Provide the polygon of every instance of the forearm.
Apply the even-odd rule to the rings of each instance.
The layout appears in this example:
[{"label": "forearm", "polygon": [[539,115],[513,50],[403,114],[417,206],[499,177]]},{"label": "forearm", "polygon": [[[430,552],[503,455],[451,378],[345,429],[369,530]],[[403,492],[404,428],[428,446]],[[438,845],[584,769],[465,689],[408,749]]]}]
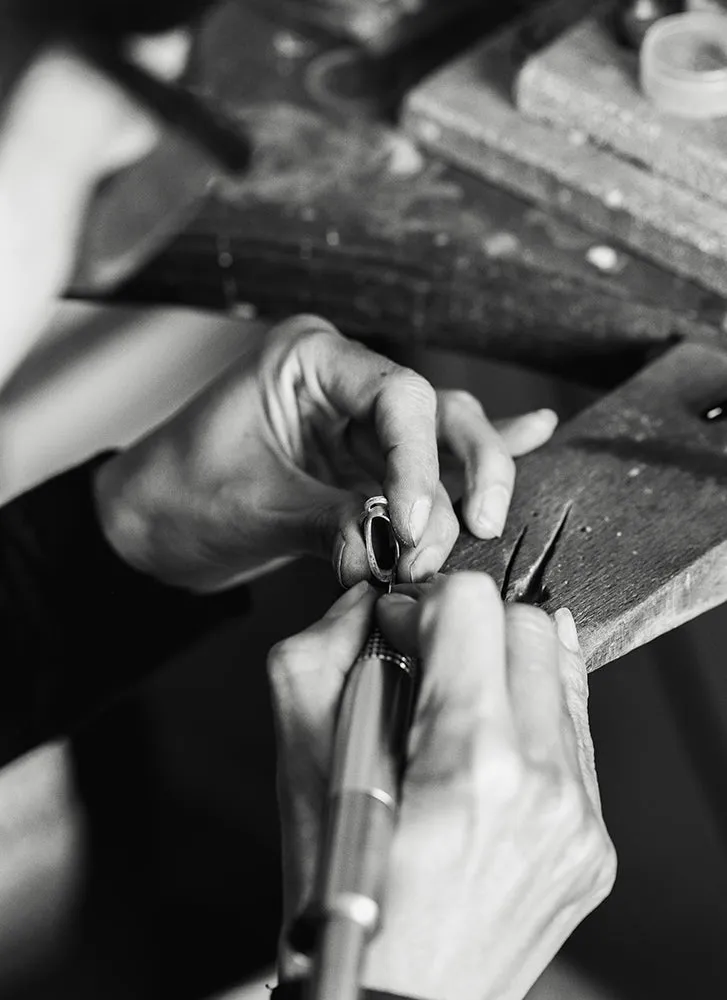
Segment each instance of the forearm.
[{"label": "forearm", "polygon": [[0,509],[0,625],[3,637],[3,654],[0,663],[0,765],[50,737],[63,733],[185,647],[213,624],[246,609],[246,599],[239,590],[212,597],[199,597],[162,584],[126,565],[108,545],[99,525],[93,499],[93,479],[103,457],[57,477]]}]

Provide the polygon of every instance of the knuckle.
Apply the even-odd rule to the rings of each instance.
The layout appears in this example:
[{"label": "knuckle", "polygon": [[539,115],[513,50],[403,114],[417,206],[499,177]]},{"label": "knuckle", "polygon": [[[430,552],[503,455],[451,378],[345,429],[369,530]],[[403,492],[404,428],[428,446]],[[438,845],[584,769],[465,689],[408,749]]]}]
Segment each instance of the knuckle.
[{"label": "knuckle", "polygon": [[587,810],[586,806],[587,798],[584,790],[579,783],[566,777],[559,769],[550,779],[555,810],[560,819],[561,824],[568,830],[577,831],[582,830],[586,824]]},{"label": "knuckle", "polygon": [[431,384],[422,376],[411,369],[396,366],[387,378],[384,390],[407,398],[411,401],[415,402],[423,409],[434,414],[437,407],[437,393]]},{"label": "knuckle", "polygon": [[489,749],[487,758],[482,767],[482,773],[478,780],[478,784],[487,800],[493,804],[502,807],[520,800],[527,782],[527,768],[522,758],[514,747],[503,741],[498,750]]},{"label": "knuckle", "polygon": [[557,765],[551,762],[543,762],[532,765],[533,784],[532,801],[534,807],[544,820],[557,835],[584,842],[587,838],[587,813],[585,792],[578,782],[573,779]]},{"label": "knuckle", "polygon": [[615,883],[618,869],[618,862],[616,849],[609,836],[603,831],[601,857],[595,891],[600,900],[605,899],[610,893]]},{"label": "knuckle", "polygon": [[578,840],[570,849],[569,856],[581,872],[580,882],[588,896],[599,902],[606,898],[612,889],[615,882],[617,871],[617,852],[602,822],[595,815],[591,814]]},{"label": "knuckle", "polygon": [[615,851],[601,819],[591,809],[587,809],[584,813],[578,828],[578,840],[580,845],[583,862],[594,874],[598,874],[612,866],[615,874]]},{"label": "knuckle", "polygon": [[538,637],[549,637],[555,634],[555,627],[547,613],[540,608],[522,603],[511,603],[506,606],[505,613],[508,629],[515,631],[528,633]]},{"label": "knuckle", "polygon": [[492,577],[485,573],[469,571],[464,571],[448,577],[441,589],[441,600],[444,605],[450,604],[460,606],[463,602],[477,604],[494,599],[499,600],[499,592]]},{"label": "knuckle", "polygon": [[614,885],[617,869],[617,857],[615,849],[602,820],[596,813],[581,782],[572,775],[553,766],[529,767],[530,786],[528,790],[531,809],[545,839],[560,859],[558,864],[566,881],[570,883],[574,896],[597,904],[607,897]]},{"label": "knuckle", "polygon": [[492,579],[487,574],[465,571],[448,577],[428,600],[427,614],[422,616],[422,622],[428,620],[433,627],[443,618],[458,613],[458,617],[470,607],[476,614],[481,612],[483,604],[499,602],[499,594]]},{"label": "knuckle", "polygon": [[487,459],[491,479],[509,488],[513,486],[516,476],[516,466],[513,458],[506,449],[504,442],[498,437],[498,447],[493,455],[489,443],[483,450],[483,461]]},{"label": "knuckle", "polygon": [[315,314],[299,314],[278,325],[275,329],[275,333],[281,336],[298,339],[304,337],[315,337],[323,335],[327,337],[340,335],[335,327],[327,320]]},{"label": "knuckle", "polygon": [[499,592],[492,578],[485,573],[469,571],[464,571],[447,577],[429,594],[423,600],[422,611],[419,624],[419,635],[422,648],[427,648],[431,643],[434,635],[440,626],[449,620],[460,620],[472,616],[480,616],[484,613],[502,614],[502,604]]},{"label": "knuckle", "polygon": [[273,687],[277,689],[290,683],[291,678],[295,674],[297,665],[300,661],[305,645],[305,636],[297,635],[278,641],[270,650],[267,657],[267,673]]},{"label": "knuckle", "polygon": [[484,416],[484,410],[479,400],[471,393],[465,390],[459,389],[453,389],[440,393],[439,397],[441,405],[445,406],[451,413],[467,416],[476,416],[478,419]]},{"label": "knuckle", "polygon": [[451,549],[459,536],[460,528],[457,518],[453,510],[450,508],[443,511],[441,516],[438,520],[437,534],[442,543]]},{"label": "knuckle", "polygon": [[268,652],[266,664],[268,676],[273,686],[278,687],[282,677],[288,670],[291,658],[289,648],[290,640],[286,639],[276,643]]},{"label": "knuckle", "polygon": [[327,351],[335,338],[340,338],[340,334],[329,322],[317,316],[305,314],[296,316],[273,327],[267,335],[264,347],[265,356],[276,369],[284,370],[291,358],[299,357],[300,350],[316,352],[318,350]]}]

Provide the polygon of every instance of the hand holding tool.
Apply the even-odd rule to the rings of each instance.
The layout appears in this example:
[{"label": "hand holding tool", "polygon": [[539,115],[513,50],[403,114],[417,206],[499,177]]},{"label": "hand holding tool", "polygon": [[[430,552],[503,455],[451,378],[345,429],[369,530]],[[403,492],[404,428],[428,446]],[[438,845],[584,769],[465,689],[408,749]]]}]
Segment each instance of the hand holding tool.
[{"label": "hand holding tool", "polygon": [[[385,877],[397,818],[408,732],[414,702],[417,674],[415,660],[394,650],[375,627],[349,673],[340,704],[335,733],[332,772],[314,902],[317,927],[312,978],[309,987],[310,1000],[354,1000],[358,997],[361,966],[366,944],[380,926]],[[386,498],[376,497],[366,501],[362,524],[371,574],[390,591],[395,581],[399,547],[389,521]]]}]

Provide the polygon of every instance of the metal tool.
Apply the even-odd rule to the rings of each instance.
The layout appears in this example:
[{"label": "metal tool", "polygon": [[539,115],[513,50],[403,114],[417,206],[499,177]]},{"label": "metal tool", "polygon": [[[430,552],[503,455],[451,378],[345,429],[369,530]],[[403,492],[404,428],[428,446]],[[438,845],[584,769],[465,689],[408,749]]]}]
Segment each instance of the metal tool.
[{"label": "metal tool", "polygon": [[202,98],[182,84],[159,80],[125,58],[121,40],[111,43],[88,37],[76,43],[83,55],[149,109],[161,127],[159,143],[150,154],[101,185],[94,198],[80,248],[72,284],[76,293],[95,294],[113,289],[166,244],[193,218],[214,182],[221,175],[239,175],[249,168],[253,150],[246,129],[211,98]]},{"label": "metal tool", "polygon": [[152,154],[99,185],[89,210],[72,286],[76,293],[91,294],[111,289],[160,249],[190,218],[208,192],[211,183],[221,172],[238,174],[249,167],[252,150],[247,130],[218,103],[199,95],[181,82],[160,80],[132,60],[127,44],[139,33],[158,33],[182,25],[214,5],[215,0],[157,0],[96,4],[81,0],[9,0],[0,31],[0,112],[34,58],[43,49],[57,44],[70,48],[116,83],[149,111],[160,126],[160,143]]},{"label": "metal tool", "polygon": [[[308,993],[310,1000],[357,1000],[361,965],[367,943],[380,925],[385,875],[397,819],[407,739],[416,690],[417,662],[392,648],[378,629],[374,629],[348,675],[338,714],[333,753],[333,765],[313,909],[316,916],[313,970]],[[396,579],[399,545],[392,530],[385,496],[368,499],[361,522],[371,574],[390,591]]]}]

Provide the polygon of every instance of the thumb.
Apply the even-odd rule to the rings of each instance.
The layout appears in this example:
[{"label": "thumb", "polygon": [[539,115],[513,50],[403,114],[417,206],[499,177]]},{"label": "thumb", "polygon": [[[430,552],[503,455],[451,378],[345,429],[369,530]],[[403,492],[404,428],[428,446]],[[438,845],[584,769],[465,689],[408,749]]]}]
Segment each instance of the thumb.
[{"label": "thumb", "polygon": [[324,772],[330,749],[336,706],[346,674],[366,640],[376,593],[368,584],[362,583],[341,597],[320,620],[302,632],[277,644],[268,655],[268,670],[272,689],[274,714],[282,751],[296,755],[296,763],[307,768],[312,764]]},{"label": "thumb", "polygon": [[455,574],[433,589],[419,604],[421,608],[418,625],[422,667],[420,691],[410,743],[409,779],[417,786],[445,790],[453,780],[467,777],[482,753],[496,750],[504,737],[512,737],[512,722],[508,699],[505,659],[505,632],[503,608],[499,593],[492,579],[482,573]]},{"label": "thumb", "polygon": [[419,641],[418,637],[420,613],[421,609],[419,603],[414,597],[399,593],[390,593],[382,596],[377,603],[376,610],[377,621],[384,634],[391,644],[402,654],[415,657],[419,657]]},{"label": "thumb", "polygon": [[320,822],[326,791],[335,722],[335,712],[346,674],[365,641],[375,597],[374,589],[362,583],[341,597],[320,621],[303,632],[276,645],[268,657],[268,667],[272,690],[273,710],[278,748],[278,791],[283,852],[284,906],[288,920],[302,907],[313,882]]},{"label": "thumb", "polygon": [[371,578],[360,521],[365,499],[364,494],[337,488],[305,476],[305,482],[296,483],[295,509],[289,512],[288,517],[280,516],[278,542],[289,538],[295,549],[330,560],[340,585],[346,589]]}]

